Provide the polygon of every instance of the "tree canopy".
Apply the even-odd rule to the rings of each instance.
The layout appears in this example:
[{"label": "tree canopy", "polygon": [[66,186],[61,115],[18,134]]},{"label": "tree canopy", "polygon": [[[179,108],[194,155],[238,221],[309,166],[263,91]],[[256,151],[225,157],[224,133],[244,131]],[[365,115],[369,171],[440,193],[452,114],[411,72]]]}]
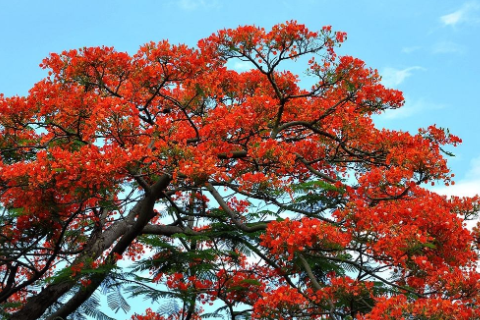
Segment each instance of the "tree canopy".
[{"label": "tree canopy", "polygon": [[[198,42],[197,48],[162,41],[146,43],[133,56],[109,47],[84,48],[50,55],[41,65],[50,75],[34,85],[27,96],[0,97],[0,231],[0,311],[5,319],[110,319],[99,307],[99,294],[107,294],[109,307],[116,311],[129,311],[129,298],[140,296],[152,301],[152,308],[131,318],[136,320],[195,319],[205,318],[252,319],[480,319],[480,276],[477,271],[479,230],[466,228],[466,221],[476,218],[479,198],[444,197],[424,188],[430,183],[454,183],[445,158],[461,139],[434,125],[415,133],[376,128],[371,116],[403,106],[402,92],[382,86],[378,72],[355,57],[336,55],[335,50],[347,36],[326,26],[314,33],[295,20],[274,26],[269,32],[254,25],[222,30]],[[229,69],[229,61],[241,61],[252,68],[242,72]],[[307,69],[302,77],[288,70]]]}]

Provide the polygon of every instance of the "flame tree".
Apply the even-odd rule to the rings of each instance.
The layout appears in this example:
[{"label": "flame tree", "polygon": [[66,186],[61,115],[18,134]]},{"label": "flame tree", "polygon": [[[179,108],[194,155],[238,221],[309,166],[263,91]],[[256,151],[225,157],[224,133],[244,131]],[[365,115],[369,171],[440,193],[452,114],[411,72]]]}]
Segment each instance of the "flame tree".
[{"label": "flame tree", "polygon": [[[195,48],[163,41],[144,44],[134,56],[106,47],[83,48],[50,55],[40,66],[50,71],[48,77],[34,85],[26,97],[0,97],[0,200],[2,204],[0,222],[0,309],[5,319],[79,318],[90,315],[102,320],[108,318],[98,307],[97,289],[108,295],[108,305],[115,310],[129,310],[128,296],[144,296],[159,304],[132,319],[197,319],[225,315],[232,319],[453,319],[478,319],[479,275],[476,270],[478,231],[465,228],[465,221],[476,217],[478,198],[445,198],[422,187],[433,182],[454,183],[444,157],[446,145],[456,145],[461,139],[434,125],[415,134],[376,128],[371,116],[403,105],[402,93],[382,86],[379,74],[357,58],[336,55],[335,50],[347,36],[326,26],[316,33],[293,21],[274,26],[269,32],[254,25],[222,30],[200,41]],[[309,85],[302,84],[299,76],[284,68],[303,63]],[[250,71],[238,72],[226,68],[232,59],[251,65]],[[134,260],[129,268],[118,266],[121,260]]]}]

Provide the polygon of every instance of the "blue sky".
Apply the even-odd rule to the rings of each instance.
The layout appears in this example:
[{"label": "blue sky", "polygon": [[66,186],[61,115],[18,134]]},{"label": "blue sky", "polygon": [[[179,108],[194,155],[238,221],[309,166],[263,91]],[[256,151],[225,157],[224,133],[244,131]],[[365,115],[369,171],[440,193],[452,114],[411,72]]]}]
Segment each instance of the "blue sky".
[{"label": "blue sky", "polygon": [[[436,189],[442,193],[462,195],[480,193],[480,141],[478,132],[480,116],[480,63],[478,57],[480,50],[480,1],[444,0],[391,0],[387,1],[369,0],[269,0],[265,1],[203,0],[142,0],[66,1],[53,0],[7,1],[0,1],[0,91],[6,95],[24,95],[33,84],[46,75],[37,65],[50,53],[79,47],[106,45],[133,54],[144,42],[168,39],[173,43],[185,43],[193,46],[201,38],[209,35],[219,29],[254,24],[268,28],[274,24],[293,19],[305,24],[311,29],[318,30],[324,25],[332,25],[333,29],[347,32],[348,39],[339,52],[360,58],[383,75],[384,84],[402,90],[406,99],[405,107],[375,118],[379,126],[416,132],[417,127],[426,127],[431,124],[449,128],[451,132],[461,137],[464,143],[453,151],[457,156],[448,161],[457,178],[455,186]],[[297,72],[304,70],[304,65]]]}]

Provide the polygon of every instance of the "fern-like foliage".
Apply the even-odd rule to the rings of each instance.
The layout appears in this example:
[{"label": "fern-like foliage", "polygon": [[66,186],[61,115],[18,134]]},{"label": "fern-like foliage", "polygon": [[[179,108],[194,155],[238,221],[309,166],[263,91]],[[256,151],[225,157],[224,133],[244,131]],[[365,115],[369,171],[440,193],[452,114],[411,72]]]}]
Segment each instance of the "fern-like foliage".
[{"label": "fern-like foliage", "polygon": [[119,287],[115,287],[111,292],[111,293],[107,295],[107,302],[109,307],[116,313],[121,309],[122,310],[126,313],[130,312],[131,307],[123,296]]}]

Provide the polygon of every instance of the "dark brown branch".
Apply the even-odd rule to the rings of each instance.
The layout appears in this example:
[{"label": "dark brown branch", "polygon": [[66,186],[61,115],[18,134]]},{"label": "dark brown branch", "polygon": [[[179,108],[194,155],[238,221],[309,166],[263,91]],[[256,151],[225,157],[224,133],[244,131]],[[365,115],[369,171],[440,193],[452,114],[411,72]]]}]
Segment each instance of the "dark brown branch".
[{"label": "dark brown branch", "polygon": [[247,151],[243,150],[239,150],[237,151],[233,151],[229,153],[221,153],[216,156],[220,159],[234,159],[243,158],[247,156]]},{"label": "dark brown branch", "polygon": [[[145,197],[134,209],[128,216],[130,221],[136,216],[137,218],[132,225],[129,225],[127,231],[120,236],[118,241],[113,248],[106,260],[106,265],[114,266],[116,263],[116,256],[121,255],[127,250],[130,245],[142,232],[147,223],[155,216],[154,206],[157,200],[163,196],[163,193],[171,181],[171,177],[167,175],[163,175],[151,188],[151,195]],[[66,303],[52,315],[47,320],[52,320],[58,317],[65,318],[83,304],[95,291],[101,284],[108,275],[108,271],[103,272],[91,278],[91,284],[79,291]]]},{"label": "dark brown branch", "polygon": [[304,157],[297,153],[294,154],[296,155],[298,160],[303,163],[308,170],[319,177],[331,183],[335,183],[338,182],[334,179],[323,173],[322,173],[315,169],[306,161]]},{"label": "dark brown branch", "polygon": [[214,187],[209,183],[207,183],[206,186],[207,189],[212,195],[221,207],[229,216],[232,220],[235,225],[241,230],[245,232],[254,232],[262,230],[266,230],[267,224],[260,224],[250,227],[243,223],[239,221],[239,217],[237,215],[228,205],[223,199],[222,197]]},{"label": "dark brown branch", "polygon": [[183,228],[179,226],[171,225],[146,225],[142,230],[142,234],[160,235],[163,236],[171,236],[177,234],[197,235],[201,234],[199,233],[194,231],[189,228]]}]

